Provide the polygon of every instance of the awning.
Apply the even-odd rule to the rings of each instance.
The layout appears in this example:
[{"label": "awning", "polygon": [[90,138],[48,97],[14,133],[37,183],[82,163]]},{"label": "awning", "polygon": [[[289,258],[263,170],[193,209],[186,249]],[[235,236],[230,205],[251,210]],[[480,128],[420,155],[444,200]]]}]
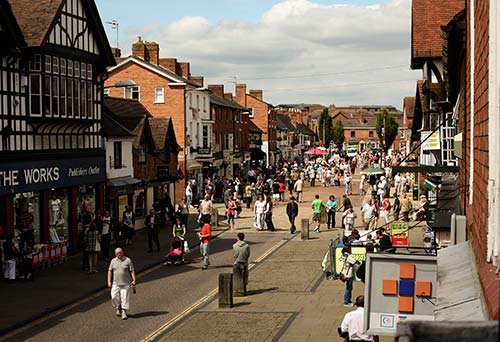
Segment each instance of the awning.
[{"label": "awning", "polygon": [[436,321],[480,321],[487,320],[486,312],[482,300],[481,288],[476,271],[473,253],[469,242],[467,242],[445,248],[438,251],[437,262],[438,268],[437,299],[434,312]]},{"label": "awning", "polygon": [[139,179],[133,178],[134,177],[126,176],[128,177],[124,177],[109,179],[107,181],[107,186],[110,187],[121,187],[133,185],[137,185],[142,183],[143,182]]}]

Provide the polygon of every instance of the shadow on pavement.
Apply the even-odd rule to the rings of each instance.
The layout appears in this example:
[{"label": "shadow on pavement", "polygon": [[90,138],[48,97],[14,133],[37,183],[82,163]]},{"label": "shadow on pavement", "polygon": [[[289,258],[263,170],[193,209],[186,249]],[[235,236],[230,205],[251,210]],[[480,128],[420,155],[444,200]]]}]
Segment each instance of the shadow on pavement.
[{"label": "shadow on pavement", "polygon": [[158,316],[165,315],[169,313],[168,311],[151,311],[147,312],[143,312],[135,314],[128,314],[128,318],[136,318],[149,317],[153,317]]},{"label": "shadow on pavement", "polygon": [[257,289],[251,290],[247,290],[247,296],[255,295],[260,294],[267,292],[275,291],[279,289],[279,287],[270,287],[272,288]]}]

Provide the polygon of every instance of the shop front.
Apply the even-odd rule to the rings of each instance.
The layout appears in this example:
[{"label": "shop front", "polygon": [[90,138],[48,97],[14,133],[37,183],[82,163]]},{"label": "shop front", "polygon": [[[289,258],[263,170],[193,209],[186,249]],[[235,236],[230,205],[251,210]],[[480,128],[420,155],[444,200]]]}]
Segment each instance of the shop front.
[{"label": "shop front", "polygon": [[65,242],[70,252],[78,249],[78,237],[86,225],[94,218],[96,209],[101,208],[103,203],[103,196],[105,172],[104,158],[72,158],[56,160],[48,160],[17,162],[1,162],[0,167],[0,222],[8,235],[18,236],[22,229],[26,228],[33,231],[36,244],[49,244]]}]

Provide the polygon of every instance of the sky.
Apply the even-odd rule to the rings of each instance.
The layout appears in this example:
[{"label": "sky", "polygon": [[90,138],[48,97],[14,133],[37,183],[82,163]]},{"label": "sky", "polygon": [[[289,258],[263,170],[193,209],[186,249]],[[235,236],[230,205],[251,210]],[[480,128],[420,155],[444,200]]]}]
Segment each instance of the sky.
[{"label": "sky", "polygon": [[142,40],[159,42],[161,57],[174,57],[181,61],[189,61],[192,75],[205,77],[205,84],[224,84],[226,92],[234,91],[234,83],[247,83],[247,89],[263,89],[264,100],[275,105],[285,103],[319,103],[325,105],[334,104],[338,106],[371,104],[392,105],[402,110],[403,96],[415,96],[416,80],[421,73],[410,70],[411,14],[411,0],[198,0],[181,1],[175,0],[96,0],[111,45],[116,47],[116,33],[107,22],[115,19],[119,24],[119,45],[123,56],[130,55],[131,44],[141,35]]}]

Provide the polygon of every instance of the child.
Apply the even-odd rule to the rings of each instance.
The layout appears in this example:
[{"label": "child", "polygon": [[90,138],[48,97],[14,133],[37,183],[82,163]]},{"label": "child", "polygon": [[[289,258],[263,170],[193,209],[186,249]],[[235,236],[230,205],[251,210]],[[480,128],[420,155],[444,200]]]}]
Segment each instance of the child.
[{"label": "child", "polygon": [[167,260],[164,264],[165,265],[169,265],[173,263],[173,264],[177,265],[181,264],[184,260],[183,259],[182,242],[180,240],[176,239],[175,239],[172,244],[172,246],[170,250],[167,254],[166,256]]},{"label": "child", "polygon": [[242,211],[242,204],[243,206],[242,197],[239,195],[238,194],[236,201],[236,218],[239,218]]}]

